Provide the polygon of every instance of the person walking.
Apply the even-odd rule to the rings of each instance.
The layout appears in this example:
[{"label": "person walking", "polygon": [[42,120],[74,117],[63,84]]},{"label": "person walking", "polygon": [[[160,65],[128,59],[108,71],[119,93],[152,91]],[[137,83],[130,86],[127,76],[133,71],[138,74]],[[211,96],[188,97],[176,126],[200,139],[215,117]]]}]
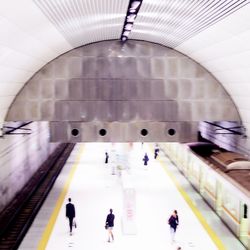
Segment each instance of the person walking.
[{"label": "person walking", "polygon": [[109,156],[107,152],[105,152],[105,164],[107,164],[109,159]]},{"label": "person walking", "polygon": [[73,219],[74,221],[75,215],[75,207],[71,202],[71,198],[68,198],[68,204],[66,204],[66,216],[69,220],[70,235],[72,235]]},{"label": "person walking", "polygon": [[177,212],[177,210],[174,210],[173,213],[168,220],[168,224],[170,225],[170,230],[171,242],[173,243],[175,240],[175,235],[177,227],[179,224],[179,220]]},{"label": "person walking", "polygon": [[105,227],[108,231],[108,242],[111,242],[110,237],[112,238],[112,241],[114,241],[114,237],[113,232],[114,223],[115,215],[114,216],[113,211],[114,210],[110,209],[110,213],[107,216],[106,220]]},{"label": "person walking", "polygon": [[157,145],[154,150],[154,159],[156,159],[158,155],[159,151],[159,149]]},{"label": "person walking", "polygon": [[144,165],[147,166],[149,159],[149,158],[146,152],[143,159],[144,163]]}]

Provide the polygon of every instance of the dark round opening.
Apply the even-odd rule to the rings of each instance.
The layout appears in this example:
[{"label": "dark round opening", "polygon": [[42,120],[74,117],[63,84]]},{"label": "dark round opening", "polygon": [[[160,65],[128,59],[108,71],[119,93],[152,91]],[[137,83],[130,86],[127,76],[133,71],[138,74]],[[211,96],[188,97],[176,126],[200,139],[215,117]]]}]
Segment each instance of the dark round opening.
[{"label": "dark round opening", "polygon": [[174,128],[173,130],[172,128],[168,130],[168,134],[171,136],[175,135],[176,132]]},{"label": "dark round opening", "polygon": [[77,129],[72,129],[71,134],[74,136],[78,136],[79,134],[79,130]]},{"label": "dark round opening", "polygon": [[147,129],[142,129],[141,131],[141,135],[144,136],[146,136],[148,133]]},{"label": "dark round opening", "polygon": [[107,133],[108,132],[104,129],[100,129],[99,133],[101,136],[105,136]]}]

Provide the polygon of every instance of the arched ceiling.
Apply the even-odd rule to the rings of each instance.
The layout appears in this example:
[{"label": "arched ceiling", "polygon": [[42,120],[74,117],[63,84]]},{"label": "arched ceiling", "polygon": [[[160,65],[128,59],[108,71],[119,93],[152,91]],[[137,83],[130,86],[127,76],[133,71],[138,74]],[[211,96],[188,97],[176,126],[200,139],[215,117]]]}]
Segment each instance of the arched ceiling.
[{"label": "arched ceiling", "polygon": [[[19,91],[31,76],[47,63],[62,54],[76,47],[103,40],[120,38],[129,2],[128,0],[7,0],[1,0],[0,5],[0,124],[4,121],[6,114],[13,100]],[[175,49],[187,55],[198,62],[212,73],[221,83],[231,96],[238,108],[246,128],[250,128],[250,82],[250,6],[248,0],[198,0],[194,1],[188,0],[181,1],[177,0],[143,0],[140,10],[129,38],[149,41],[161,44]]]}]

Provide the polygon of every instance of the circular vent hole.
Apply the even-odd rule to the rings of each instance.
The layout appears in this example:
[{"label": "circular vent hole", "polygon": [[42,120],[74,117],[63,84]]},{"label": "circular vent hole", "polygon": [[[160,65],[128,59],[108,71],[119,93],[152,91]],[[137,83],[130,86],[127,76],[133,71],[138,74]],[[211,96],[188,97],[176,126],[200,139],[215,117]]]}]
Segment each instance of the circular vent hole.
[{"label": "circular vent hole", "polygon": [[75,128],[74,129],[73,128],[71,132],[72,136],[76,136],[75,137],[79,135],[79,130]]},{"label": "circular vent hole", "polygon": [[148,135],[148,130],[146,129],[142,129],[141,131],[141,135],[144,136]]},{"label": "circular vent hole", "polygon": [[99,133],[101,136],[105,136],[107,133],[108,132],[104,129],[100,129]]},{"label": "circular vent hole", "polygon": [[171,136],[175,135],[176,132],[174,128],[173,130],[172,128],[168,130],[168,134]]}]

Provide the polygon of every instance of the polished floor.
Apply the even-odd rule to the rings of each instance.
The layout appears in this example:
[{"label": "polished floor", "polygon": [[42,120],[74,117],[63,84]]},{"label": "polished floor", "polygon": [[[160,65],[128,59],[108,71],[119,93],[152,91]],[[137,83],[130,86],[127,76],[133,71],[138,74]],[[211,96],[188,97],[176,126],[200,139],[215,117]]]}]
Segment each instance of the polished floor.
[{"label": "polished floor", "polygon": [[[119,250],[138,249],[151,250],[176,249],[180,246],[184,249],[210,250],[217,249],[239,250],[245,249],[204,202],[161,151],[158,160],[153,159],[153,144],[143,144],[139,143],[127,144],[91,143],[87,144],[77,144],[33,224],[19,248],[23,250],[34,249],[45,249],[49,250],[60,249],[79,249],[96,250],[115,249]],[[71,237],[69,233],[68,222],[65,216],[65,206],[70,196],[76,208],[76,220],[77,226]],[[115,213],[114,240],[111,244],[107,242],[107,232],[104,228],[105,220],[111,207]],[[167,221],[174,208],[178,211],[180,223],[175,236],[175,242],[171,242],[169,228]],[[146,151],[149,156],[149,165],[144,167],[142,159]],[[197,204],[196,210],[190,208],[190,204],[186,202],[187,198]],[[105,151],[108,151],[110,156],[108,164],[104,164]],[[201,224],[200,215],[207,221],[207,225]],[[199,217],[197,211],[199,210]]]}]

